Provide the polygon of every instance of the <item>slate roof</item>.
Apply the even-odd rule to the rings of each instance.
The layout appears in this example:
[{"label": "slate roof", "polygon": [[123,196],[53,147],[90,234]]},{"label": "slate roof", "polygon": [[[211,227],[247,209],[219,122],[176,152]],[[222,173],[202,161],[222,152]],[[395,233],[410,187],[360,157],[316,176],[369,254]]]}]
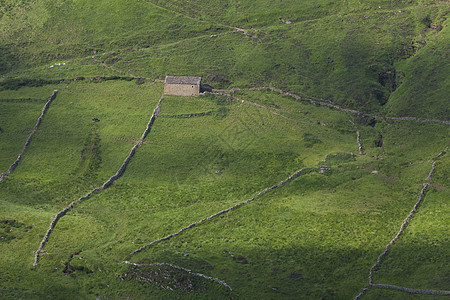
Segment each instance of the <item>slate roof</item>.
[{"label": "slate roof", "polygon": [[195,85],[199,85],[201,81],[201,77],[185,76],[166,76],[165,81],[165,83],[170,84],[178,84]]}]

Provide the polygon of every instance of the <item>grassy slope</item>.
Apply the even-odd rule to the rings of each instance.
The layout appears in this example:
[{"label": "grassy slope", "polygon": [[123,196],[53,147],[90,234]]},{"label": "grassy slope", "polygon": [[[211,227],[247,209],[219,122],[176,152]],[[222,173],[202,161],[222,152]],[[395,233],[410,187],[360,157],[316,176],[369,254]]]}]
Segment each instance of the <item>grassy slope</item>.
[{"label": "grassy slope", "polygon": [[[156,122],[146,143],[139,149],[123,177],[107,190],[80,204],[59,222],[46,247],[37,270],[30,269],[32,254],[56,211],[114,173],[132,145],[127,139],[139,137],[161,91],[160,85],[139,85],[124,80],[99,83],[66,83],[56,86],[60,91],[23,161],[11,177],[1,185],[1,220],[15,220],[19,223],[3,234],[13,239],[2,242],[2,293],[6,298],[25,297],[71,297],[88,298],[106,296],[113,298],[126,296],[164,298],[177,296],[199,298],[227,298],[227,291],[220,286],[199,280],[189,294],[179,288],[172,292],[140,282],[118,280],[115,275],[124,273],[128,267],[120,264],[131,251],[153,239],[161,237],[215,212],[247,199],[260,190],[278,182],[303,166],[316,166],[327,153],[356,152],[355,133],[346,114],[298,102],[275,93],[259,92],[240,93],[238,97],[270,107],[270,111],[237,101],[229,103],[222,97],[188,98],[168,97],[163,100],[161,114],[167,116],[188,113],[213,112],[208,116],[189,118],[160,117]],[[132,259],[137,262],[169,262],[224,280],[232,286],[236,297],[289,298],[348,298],[356,295],[365,284],[368,270],[416,201],[420,187],[430,168],[429,160],[445,145],[443,124],[417,124],[415,128],[403,123],[390,125],[362,128],[367,156],[350,159],[328,160],[333,170],[328,176],[315,173],[304,175],[283,187],[232,213],[206,223],[174,239],[147,250]],[[446,278],[439,253],[445,253],[445,231],[433,231],[433,240],[443,246],[427,250],[429,260],[421,261],[422,270],[432,271],[434,278]],[[410,258],[400,243],[380,270],[387,274],[376,278],[391,283],[399,276],[389,277],[389,269]],[[23,88],[10,94],[9,98],[23,98],[31,92],[43,93],[43,88]],[[89,163],[99,157],[79,155],[92,145],[99,147],[101,164]],[[445,186],[444,160],[437,165],[436,184]],[[434,226],[418,215],[410,229]],[[443,196],[430,192],[430,203],[444,208]],[[374,143],[380,131],[385,137],[385,145],[381,152]],[[428,145],[417,148],[423,130],[428,133]],[[423,288],[446,288],[430,279]],[[114,108],[105,109],[104,102],[115,102]],[[99,135],[99,145],[91,137],[93,131]],[[97,117],[102,121],[92,124],[91,117]],[[420,274],[407,273],[420,281]],[[51,159],[44,159],[46,153],[52,153]],[[74,272],[65,275],[66,266]],[[13,118],[5,123],[17,124]],[[370,170],[379,170],[378,176]],[[175,272],[171,276],[184,276]],[[22,278],[18,283],[11,279]]]},{"label": "grassy slope", "polygon": [[393,93],[388,106],[391,115],[409,115],[424,118],[448,119],[449,113],[448,101],[449,99],[447,92],[450,87],[450,80],[448,75],[449,63],[449,55],[450,49],[448,41],[450,40],[450,31],[448,25],[438,33],[434,33],[427,46],[422,49],[413,57],[405,61],[399,63],[399,69],[406,73],[404,81],[397,91]]},{"label": "grassy slope", "polygon": [[[267,91],[238,93],[238,97],[269,107],[264,109],[236,101],[227,104],[225,97],[189,98],[167,97],[162,104],[162,116],[207,112],[208,116],[188,118],[159,117],[146,143],[139,149],[123,177],[105,191],[80,204],[58,223],[37,269],[30,269],[33,253],[56,212],[112,175],[142,132],[162,90],[159,84],[138,85],[133,81],[65,82],[59,84],[0,91],[0,99],[46,99],[55,88],[60,90],[17,170],[0,187],[1,252],[1,294],[6,298],[89,298],[105,296],[112,298],[228,298],[225,288],[172,271],[171,276],[181,282],[193,282],[193,291],[187,293],[182,288],[171,292],[155,285],[116,279],[128,268],[121,263],[133,249],[252,196],[261,189],[273,185],[304,166],[316,166],[329,153],[357,152],[355,129],[348,120],[352,119],[360,130],[366,154],[349,160],[336,158],[325,163],[334,167],[328,175],[308,174],[234,212],[204,224],[136,256],[134,262],[169,262],[227,281],[233,288],[235,298],[351,298],[367,283],[368,271],[414,204],[431,165],[431,159],[447,146],[448,130],[445,125],[408,122],[381,122],[372,127],[363,119],[303,103]],[[56,79],[103,76],[162,78],[167,74],[202,75],[205,82],[215,87],[272,85],[304,95],[319,97],[367,111],[384,111],[389,114],[445,119],[447,77],[442,59],[448,47],[447,7],[443,1],[323,1],[243,2],[172,1],[163,3],[107,1],[40,1],[1,2],[0,18],[0,75],[2,84],[13,78]],[[449,236],[445,223],[448,156],[438,161],[434,184],[439,188],[430,191],[413,222],[376,273],[374,282],[448,290],[448,275],[445,267]],[[16,158],[44,102],[0,102],[1,172]],[[404,299],[406,294],[370,289],[367,298],[386,297]],[[48,70],[43,67],[63,60],[68,64]],[[383,149],[374,146],[381,133],[384,141]],[[247,28],[247,35],[234,31],[233,26]],[[280,17],[294,24],[278,23]],[[100,123],[90,122],[96,116]],[[61,272],[67,267],[71,274]]]},{"label": "grassy slope", "polygon": [[[2,38],[1,72],[5,77],[72,78],[79,76],[120,75],[162,78],[167,74],[202,75],[205,82],[216,87],[264,85],[270,84],[299,93],[318,97],[366,111],[379,111],[389,101],[387,112],[393,107],[395,114],[414,115],[421,108],[420,116],[447,118],[446,111],[441,112],[447,85],[446,68],[438,53],[445,56],[448,38],[446,26],[448,7],[443,1],[359,1],[336,2],[332,1],[290,1],[282,3],[242,1],[236,2],[172,1],[154,4],[146,0],[127,4],[118,1],[64,1],[56,5],[41,0],[24,7],[17,4],[3,14],[0,23]],[[44,67],[62,61],[68,62],[66,66],[48,70]],[[113,68],[104,68],[89,56],[96,53],[95,59]],[[247,34],[233,30],[233,26],[246,28]],[[281,23],[278,19],[291,20],[292,24]],[[434,84],[433,92],[422,88]],[[423,70],[422,64],[427,70],[426,74],[415,70]],[[426,105],[421,105],[420,99],[427,99]],[[398,86],[398,92],[389,97]]]}]

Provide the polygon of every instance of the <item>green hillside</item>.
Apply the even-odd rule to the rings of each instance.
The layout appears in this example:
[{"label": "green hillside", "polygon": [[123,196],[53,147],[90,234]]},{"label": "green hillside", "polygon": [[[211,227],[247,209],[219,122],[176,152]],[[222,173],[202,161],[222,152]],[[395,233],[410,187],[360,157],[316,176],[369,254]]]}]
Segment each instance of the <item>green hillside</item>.
[{"label": "green hillside", "polygon": [[[0,24],[1,42],[0,73],[5,81],[9,78],[51,78],[59,80],[81,76],[131,76],[162,79],[167,74],[202,75],[210,86],[221,88],[233,86],[244,87],[272,85],[302,94],[321,98],[335,103],[368,111],[383,111],[384,105],[392,100],[395,112],[407,116],[448,117],[448,113],[439,111],[448,86],[446,72],[449,63],[445,58],[448,51],[447,17],[449,10],[447,1],[282,1],[240,1],[235,3],[203,1],[162,1],[155,3],[148,1],[135,1],[131,3],[120,1],[5,1],[2,7]],[[58,62],[66,62],[67,66],[50,69],[44,68]],[[427,99],[424,111],[418,113],[421,100]],[[431,92],[422,86],[433,86]],[[103,68],[102,62],[111,68]]]},{"label": "green hillside", "polygon": [[[273,1],[87,0],[0,0],[0,213],[0,299],[353,299],[365,289],[360,299],[446,299],[450,293],[449,260],[449,145],[450,31],[447,20],[450,7],[447,1],[333,1],[277,0]],[[163,81],[166,75],[202,76],[202,83],[207,92],[197,97],[163,96]],[[376,261],[416,205],[417,209],[396,241],[376,265]],[[444,295],[401,291],[376,284],[439,292]],[[37,127],[37,121],[53,90],[58,90]],[[49,232],[52,220],[67,207],[66,211]],[[153,115],[148,136],[141,137]]]}]

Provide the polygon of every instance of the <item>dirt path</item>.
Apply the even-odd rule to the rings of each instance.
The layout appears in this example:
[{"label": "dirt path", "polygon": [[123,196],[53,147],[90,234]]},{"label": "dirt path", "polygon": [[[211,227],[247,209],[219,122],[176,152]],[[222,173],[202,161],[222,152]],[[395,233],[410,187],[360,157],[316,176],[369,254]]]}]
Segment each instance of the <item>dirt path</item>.
[{"label": "dirt path", "polygon": [[359,153],[361,155],[363,155],[363,149],[360,138],[360,133],[356,125],[353,121],[349,119],[349,121],[354,127],[356,131],[357,137],[357,141]]}]

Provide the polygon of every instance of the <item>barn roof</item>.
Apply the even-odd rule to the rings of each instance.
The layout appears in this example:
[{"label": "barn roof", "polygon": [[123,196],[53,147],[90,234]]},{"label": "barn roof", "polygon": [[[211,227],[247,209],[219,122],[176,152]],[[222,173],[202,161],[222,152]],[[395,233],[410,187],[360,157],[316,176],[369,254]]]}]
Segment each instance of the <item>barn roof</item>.
[{"label": "barn roof", "polygon": [[201,80],[201,77],[185,76],[166,76],[165,81],[165,83],[172,84],[178,84],[195,85],[200,84]]}]

